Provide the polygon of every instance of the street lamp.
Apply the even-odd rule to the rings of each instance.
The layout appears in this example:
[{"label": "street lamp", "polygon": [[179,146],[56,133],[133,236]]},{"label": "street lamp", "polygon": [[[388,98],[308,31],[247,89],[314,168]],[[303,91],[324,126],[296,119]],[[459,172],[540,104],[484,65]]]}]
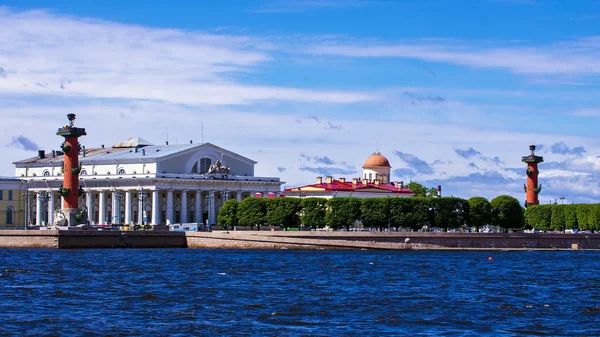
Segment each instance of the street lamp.
[{"label": "street lamp", "polygon": [[564,203],[564,201],[565,197],[563,196],[560,197],[561,201],[561,205],[565,204]]}]

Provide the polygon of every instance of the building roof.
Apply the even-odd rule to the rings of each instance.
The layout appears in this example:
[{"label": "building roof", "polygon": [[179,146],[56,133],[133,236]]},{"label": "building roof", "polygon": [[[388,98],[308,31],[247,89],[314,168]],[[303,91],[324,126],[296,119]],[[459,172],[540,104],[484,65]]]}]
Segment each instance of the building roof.
[{"label": "building roof", "polygon": [[383,192],[399,194],[414,194],[409,188],[399,188],[392,184],[376,184],[373,182],[368,182],[364,184],[360,180],[355,184],[351,181],[342,181],[333,179],[330,183],[325,182],[312,184],[299,187],[285,189],[284,192],[299,192],[305,190],[309,190],[312,192],[318,191],[325,192],[346,191],[351,192],[367,192],[371,191],[374,193],[381,193]]},{"label": "building roof", "polygon": [[154,144],[139,137],[131,137],[123,141],[113,145],[112,148],[128,148],[141,147],[145,146],[154,145]]},{"label": "building roof", "polygon": [[384,167],[391,168],[391,167],[387,158],[379,153],[380,152],[376,152],[367,158],[363,166],[363,168],[374,167]]},{"label": "building roof", "polygon": [[[212,147],[221,152],[250,163],[256,164],[256,162],[248,158],[209,143],[183,144],[159,145],[144,145],[138,148],[138,146],[132,144],[148,144],[148,142],[138,138],[130,138],[110,148],[85,148],[85,157],[82,151],[79,155],[79,162],[83,164],[90,164],[90,162],[113,161],[121,161],[126,162],[132,160],[138,160],[142,159],[152,161],[163,158],[190,150],[206,146]],[[59,151],[45,153],[44,159],[37,156],[12,163],[18,166],[30,164],[45,165],[60,165],[63,160],[63,153]],[[124,145],[132,145],[130,148]]]}]

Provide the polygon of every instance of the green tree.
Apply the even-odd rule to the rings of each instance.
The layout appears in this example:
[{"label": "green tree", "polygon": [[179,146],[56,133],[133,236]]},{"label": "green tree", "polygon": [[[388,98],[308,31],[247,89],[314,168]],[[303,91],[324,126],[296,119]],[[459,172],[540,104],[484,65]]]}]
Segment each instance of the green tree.
[{"label": "green tree", "polygon": [[563,205],[551,205],[551,225],[549,229],[562,231],[565,227],[565,206]]},{"label": "green tree", "polygon": [[301,221],[303,226],[314,228],[324,228],[326,225],[325,219],[326,217],[327,203],[327,199],[321,198],[307,197],[309,198],[302,198],[301,203]]},{"label": "green tree", "polygon": [[219,225],[227,226],[232,227],[238,225],[237,211],[238,205],[238,201],[235,199],[229,199],[224,203],[219,212],[217,220]]},{"label": "green tree", "polygon": [[246,226],[251,226],[251,228],[256,225],[260,231],[260,226],[264,223],[266,212],[265,202],[263,198],[250,197],[241,201],[238,205],[238,210],[237,212],[239,225]]},{"label": "green tree", "polygon": [[435,227],[446,228],[457,228],[467,223],[467,221],[469,210],[469,205],[467,201],[461,198],[449,197],[443,197],[441,198],[433,198],[429,201],[431,210],[433,214],[434,220],[433,222]]},{"label": "green tree", "polygon": [[299,214],[301,209],[300,204],[301,200],[296,198],[283,198],[274,198],[265,200],[266,210],[265,222],[271,225],[281,225],[285,228],[298,227],[300,223],[300,219]]},{"label": "green tree", "polygon": [[429,187],[431,188],[426,188],[426,195],[424,196],[432,198],[433,197],[438,197],[438,193],[437,188],[433,187]]},{"label": "green tree", "polygon": [[417,226],[415,219],[414,208],[415,201],[419,198],[410,198],[398,197],[396,198],[386,198],[386,199],[390,213],[390,225],[397,228],[408,228],[416,230]]},{"label": "green tree", "polygon": [[565,205],[564,214],[565,212],[565,229],[573,229],[578,227],[577,218],[577,205]]},{"label": "green tree", "polygon": [[580,230],[587,230],[591,229],[589,222],[589,217],[588,215],[590,211],[589,205],[585,204],[578,204],[577,206],[576,204],[577,210],[577,222]]},{"label": "green tree", "polygon": [[355,221],[360,219],[361,215],[361,202],[359,198],[345,197],[341,197],[339,198],[333,198],[328,200],[327,203],[328,209],[326,215],[326,222],[328,226],[334,229],[339,229],[343,227],[349,230],[350,227]]},{"label": "green tree", "polygon": [[492,220],[494,224],[506,229],[512,228],[513,229],[522,228],[524,219],[523,218],[523,212],[520,203],[516,198],[506,195],[502,195],[493,199],[491,202],[493,212],[493,216]]},{"label": "green tree", "polygon": [[468,200],[470,211],[470,221],[472,225],[476,227],[477,230],[482,227],[491,224],[492,220],[492,208],[490,202],[486,198],[482,197],[473,197]]},{"label": "green tree", "polygon": [[529,227],[535,230],[545,231],[551,229],[552,213],[552,207],[555,205],[530,205],[526,208],[525,215],[525,221]]},{"label": "green tree", "polygon": [[361,216],[364,227],[373,227],[381,229],[389,225],[389,205],[386,201],[387,198],[366,198],[361,200]]},{"label": "green tree", "polygon": [[600,204],[590,204],[588,205],[589,209],[588,215],[589,229],[592,230],[596,230],[594,231],[600,230]]},{"label": "green tree", "polygon": [[414,197],[426,197],[427,191],[427,189],[423,185],[416,182],[411,182],[406,185],[406,188],[408,188],[414,193]]}]

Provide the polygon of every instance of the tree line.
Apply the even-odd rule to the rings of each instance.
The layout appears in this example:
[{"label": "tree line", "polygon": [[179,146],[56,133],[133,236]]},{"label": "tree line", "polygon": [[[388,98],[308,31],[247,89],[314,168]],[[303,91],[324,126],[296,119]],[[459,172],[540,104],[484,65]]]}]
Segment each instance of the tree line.
[{"label": "tree line", "polygon": [[525,213],[525,222],[527,226],[536,230],[556,230],[560,231],[574,229],[597,231],[600,230],[600,204],[570,204],[566,205],[550,204],[545,205],[532,205],[528,207]]},{"label": "tree line", "polygon": [[359,224],[366,228],[400,228],[416,230],[427,228],[455,229],[465,226],[481,228],[486,225],[495,225],[507,229],[518,229],[524,226],[524,212],[518,200],[510,196],[504,195],[494,198],[491,202],[482,197],[474,197],[467,200],[454,197],[400,197],[366,198],[344,197],[327,199],[310,197],[304,198],[247,198],[239,202],[233,198],[225,202],[218,214],[218,224],[224,226],[247,226],[259,228],[263,225],[281,226],[285,228],[309,227],[314,229],[328,227],[334,229],[348,229]]}]

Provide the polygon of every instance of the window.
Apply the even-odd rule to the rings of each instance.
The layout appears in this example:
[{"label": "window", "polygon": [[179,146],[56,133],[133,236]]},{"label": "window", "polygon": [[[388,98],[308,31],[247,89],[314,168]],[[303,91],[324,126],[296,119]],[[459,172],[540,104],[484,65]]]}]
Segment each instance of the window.
[{"label": "window", "polygon": [[179,223],[180,221],[180,211],[176,211],[175,214],[175,219],[174,223]]},{"label": "window", "polygon": [[94,213],[93,219],[95,223],[98,223],[99,213],[100,212],[96,211]]},{"label": "window", "polygon": [[13,200],[13,192],[14,191],[10,190],[8,192],[8,198],[9,202],[11,200]]},{"label": "window", "polygon": [[107,216],[105,222],[106,223],[113,223],[112,215],[112,211],[108,211],[110,212],[107,212]]},{"label": "window", "polygon": [[42,175],[48,177],[46,176],[50,176],[50,172],[48,170],[44,170]]},{"label": "window", "polygon": [[368,176],[368,180],[371,181],[372,179],[372,173],[369,173]]},{"label": "window", "polygon": [[162,223],[166,223],[166,213],[167,212],[163,211],[161,213],[161,221]]},{"label": "window", "polygon": [[194,211],[189,211],[189,215],[188,222],[195,222],[194,213]]},{"label": "window", "polygon": [[87,175],[87,171],[85,170],[81,170],[80,175]]},{"label": "window", "polygon": [[202,158],[200,161],[200,174],[203,174],[207,172],[211,165],[211,159],[207,158]]},{"label": "window", "polygon": [[194,173],[198,173],[198,162],[196,162],[193,167],[191,172]]},{"label": "window", "polygon": [[6,225],[13,224],[13,209],[11,208],[7,208],[6,213]]},{"label": "window", "polygon": [[3,190],[0,190],[0,200],[3,200]]},{"label": "window", "polygon": [[139,214],[137,210],[133,212],[133,220],[134,218],[136,222],[139,222]]},{"label": "window", "polygon": [[122,175],[126,174],[125,170],[122,168],[118,170],[118,174],[121,175]]}]

